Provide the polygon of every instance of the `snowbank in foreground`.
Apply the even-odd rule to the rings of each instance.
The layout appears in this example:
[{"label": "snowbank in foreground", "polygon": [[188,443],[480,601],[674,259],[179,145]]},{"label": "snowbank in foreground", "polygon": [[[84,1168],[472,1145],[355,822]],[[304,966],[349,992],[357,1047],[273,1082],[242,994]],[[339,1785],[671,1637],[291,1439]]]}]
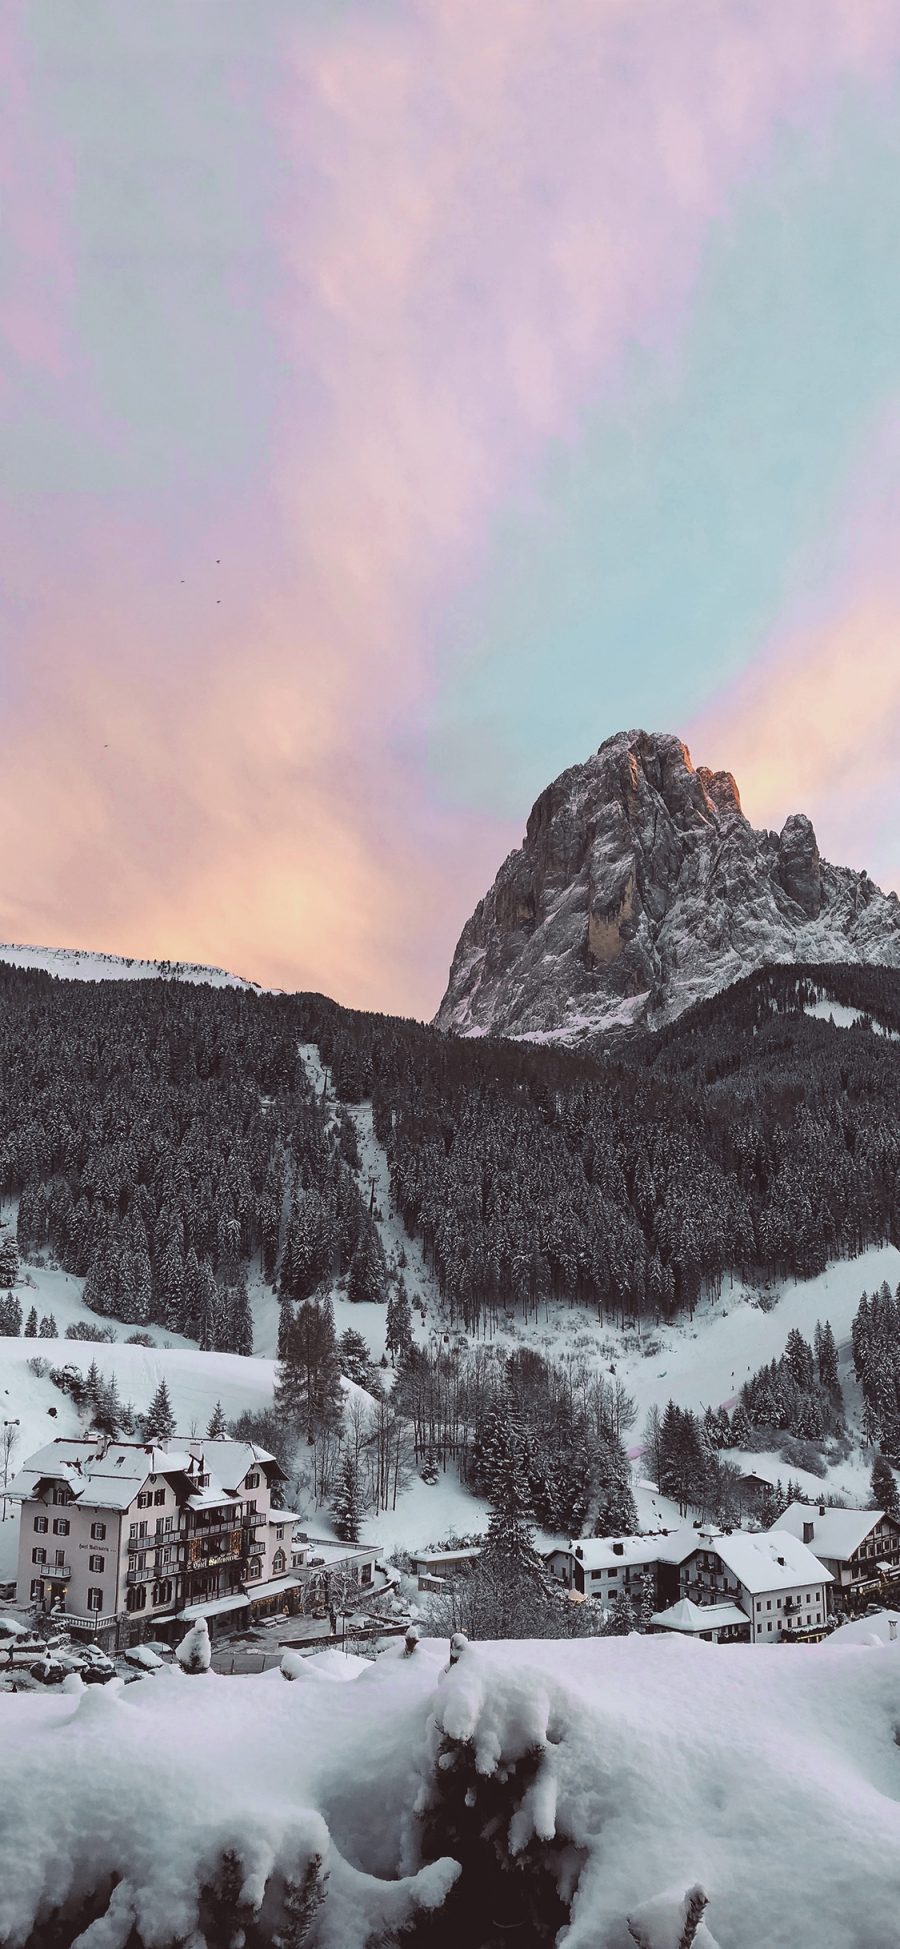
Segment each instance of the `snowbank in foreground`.
[{"label": "snowbank in foreground", "polygon": [[625,1918],[639,1914],[654,1946],[669,1940],[674,1904],[698,1881],[710,1895],[701,1941],[727,1949],[776,1949],[814,1940],[818,1949],[880,1949],[895,1940],[900,1888],[900,1648],[721,1647],[636,1639],[468,1646],[450,1671],[444,1646],[423,1641],[410,1658],[396,1645],[349,1683],[331,1683],[325,1663],[303,1683],[285,1684],[278,1671],[247,1679],[162,1671],[124,1690],[93,1688],[71,1697],[0,1697],[0,1749],[15,1789],[0,1817],[0,1939],[12,1949],[38,1949],[54,1908],[89,1917],[87,1897],[117,1877],[111,1914],[83,1937],[85,1949],[227,1940],[236,1920],[252,1943],[284,1927],[285,1903],[319,1902],[314,1939],[321,1949],[360,1949],[378,1935],[419,1920],[437,1905],[463,1903],[458,1939],[477,1949],[480,1890],[492,1884],[484,1861],[486,1820],[497,1818],[497,1848],[519,1862],[534,1945],[553,1941],[539,1926],[548,1887],[562,1917],[566,1949],[634,1949]]}]

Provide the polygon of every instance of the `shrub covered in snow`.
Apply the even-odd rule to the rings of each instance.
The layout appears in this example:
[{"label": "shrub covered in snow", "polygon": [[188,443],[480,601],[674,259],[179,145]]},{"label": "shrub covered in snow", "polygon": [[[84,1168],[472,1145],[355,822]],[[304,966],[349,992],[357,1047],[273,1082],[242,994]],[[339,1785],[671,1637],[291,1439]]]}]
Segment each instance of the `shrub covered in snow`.
[{"label": "shrub covered in snow", "polygon": [[327,1653],[330,1664],[307,1660],[288,1686],[276,1670],[254,1678],[209,1675],[200,1687],[167,1667],[139,1683],[0,1699],[0,1751],[15,1788],[0,1809],[0,1937],[5,1949],[171,1949],[171,1945],[365,1949],[402,1939],[405,1949],[484,1949],[503,1939],[547,1949],[564,1930],[565,1949],[712,1949],[814,1942],[817,1949],[879,1949],[895,1940],[900,1888],[900,1648],[723,1647],[638,1638],[575,1642],[460,1644],[451,1666],[446,1643],[421,1639],[413,1656],[397,1641],[373,1665]]}]

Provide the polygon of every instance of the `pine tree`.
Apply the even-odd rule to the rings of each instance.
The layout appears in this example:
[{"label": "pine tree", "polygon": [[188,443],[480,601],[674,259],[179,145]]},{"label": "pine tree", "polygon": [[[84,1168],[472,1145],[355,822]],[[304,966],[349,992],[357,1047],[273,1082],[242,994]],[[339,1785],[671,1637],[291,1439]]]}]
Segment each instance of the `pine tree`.
[{"label": "pine tree", "polygon": [[623,1444],[610,1436],[597,1450],[598,1506],[593,1534],[597,1536],[621,1536],[635,1533],[638,1525],[637,1510],[631,1483],[631,1469]]},{"label": "pine tree", "polygon": [[207,1428],[207,1438],[211,1440],[220,1440],[225,1438],[227,1434],[227,1426],[221,1401],[217,1400],[215,1407]]},{"label": "pine tree", "polygon": [[362,1388],[369,1388],[371,1380],[371,1359],[368,1346],[363,1336],[351,1328],[346,1330],[340,1337],[338,1344],[338,1353],[341,1372],[346,1378]]},{"label": "pine tree", "polygon": [[358,1468],[349,1450],[344,1456],[332,1511],[335,1530],[341,1540],[353,1543],[359,1543],[362,1518],[362,1507]]},{"label": "pine tree", "polygon": [[39,1331],[39,1337],[46,1338],[54,1338],[58,1337],[58,1333],[57,1324],[54,1316],[50,1314],[42,1317],[40,1322]]},{"label": "pine tree", "polygon": [[37,1337],[38,1333],[38,1318],[35,1306],[33,1304],[28,1314],[24,1329],[24,1337]]},{"label": "pine tree", "polygon": [[4,1298],[0,1298],[0,1335],[17,1337],[21,1334],[22,1322],[21,1304],[12,1292],[8,1292]]},{"label": "pine tree", "polygon": [[371,1219],[367,1218],[351,1262],[347,1284],[347,1297],[354,1302],[383,1302],[386,1297],[387,1276],[383,1249],[376,1225]]},{"label": "pine tree", "polygon": [[145,1441],[154,1443],[163,1447],[171,1440],[175,1430],[175,1421],[172,1411],[165,1379],[160,1381],[143,1421],[143,1432]]},{"label": "pine tree", "polygon": [[900,1520],[900,1498],[895,1475],[884,1455],[878,1453],[874,1460],[871,1475],[871,1493],[873,1506],[896,1520]]},{"label": "pine tree", "polygon": [[617,1593],[607,1616],[606,1627],[609,1636],[629,1635],[637,1629],[637,1620],[633,1603],[628,1591],[624,1589]]},{"label": "pine tree", "polygon": [[16,1239],[12,1232],[4,1230],[0,1232],[0,1285],[10,1287],[16,1282],[19,1270],[19,1251]]},{"label": "pine tree", "polygon": [[394,1364],[405,1357],[413,1343],[411,1313],[409,1301],[402,1278],[388,1300],[386,1323],[386,1351]]}]

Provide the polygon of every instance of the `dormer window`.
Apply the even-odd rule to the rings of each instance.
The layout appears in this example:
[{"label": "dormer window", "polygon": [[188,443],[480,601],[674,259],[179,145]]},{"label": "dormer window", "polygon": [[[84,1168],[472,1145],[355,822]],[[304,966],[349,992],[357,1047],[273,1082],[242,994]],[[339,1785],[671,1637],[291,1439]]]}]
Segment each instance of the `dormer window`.
[{"label": "dormer window", "polygon": [[60,1506],[64,1506],[68,1505],[70,1498],[68,1489],[61,1485],[56,1485],[53,1490],[53,1494],[52,1498],[54,1505]]},{"label": "dormer window", "polygon": [[205,1488],[209,1486],[210,1478],[208,1473],[203,1473],[198,1476],[197,1481],[199,1488]]},{"label": "dormer window", "polygon": [[248,1491],[259,1487],[260,1476],[258,1471],[253,1471],[246,1476],[245,1481],[245,1487]]}]

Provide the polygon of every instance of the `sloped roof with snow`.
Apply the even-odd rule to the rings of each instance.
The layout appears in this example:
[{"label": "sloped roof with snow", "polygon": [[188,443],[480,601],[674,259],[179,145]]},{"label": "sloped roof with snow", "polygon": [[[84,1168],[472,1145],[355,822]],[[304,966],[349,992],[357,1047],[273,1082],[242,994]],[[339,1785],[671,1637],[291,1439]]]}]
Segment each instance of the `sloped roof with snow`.
[{"label": "sloped roof with snow", "polygon": [[812,1523],[814,1532],[809,1546],[816,1556],[838,1561],[847,1561],[867,1538],[884,1515],[884,1511],[844,1509],[827,1507],[822,1514],[819,1506],[793,1502],[779,1520],[777,1526],[779,1530],[785,1530],[802,1539],[805,1524]]},{"label": "sloped roof with snow", "polygon": [[662,1531],[646,1536],[635,1535],[616,1538],[582,1538],[567,1553],[578,1558],[586,1571],[617,1567],[624,1564],[638,1567],[660,1561],[679,1564],[698,1545],[698,1532],[690,1527],[671,1531]]},{"label": "sloped roof with snow", "polygon": [[[188,1447],[168,1448],[137,1442],[104,1442],[95,1438],[58,1438],[30,1456],[6,1492],[21,1500],[39,1494],[40,1483],[62,1482],[80,1506],[127,1510],[150,1476],[170,1479],[179,1475],[190,1490],[189,1505],[195,1509],[219,1507],[232,1499],[250,1468],[269,1465],[269,1473],[284,1474],[274,1457],[251,1442],[215,1441],[192,1442]],[[209,1474],[210,1481],[203,1489],[197,1485],[197,1474]]]},{"label": "sloped roof with snow", "polygon": [[738,1530],[727,1531],[703,1530],[694,1533],[693,1549],[714,1551],[747,1590],[754,1594],[790,1588],[806,1583],[817,1584],[834,1580],[812,1551],[790,1532],[779,1528],[759,1534]]},{"label": "sloped roof with snow", "polygon": [[263,1448],[249,1441],[203,1439],[202,1448],[210,1472],[215,1474],[225,1488],[234,1491],[242,1484],[247,1473],[255,1467],[264,1468],[267,1464],[271,1471],[286,1480],[284,1472],[274,1456]]},{"label": "sloped roof with snow", "polygon": [[704,1606],[684,1598],[664,1611],[653,1615],[651,1622],[662,1628],[689,1634],[733,1626],[749,1627],[749,1620],[745,1612],[733,1603],[721,1603]]},{"label": "sloped roof with snow", "polygon": [[186,1467],[188,1458],[182,1455],[174,1456],[153,1444],[102,1442],[96,1440],[59,1437],[30,1456],[16,1476],[8,1491],[11,1496],[22,1499],[37,1495],[40,1482],[61,1482],[67,1487],[73,1499],[83,1506],[124,1509],[129,1506],[151,1474],[167,1475]]}]

